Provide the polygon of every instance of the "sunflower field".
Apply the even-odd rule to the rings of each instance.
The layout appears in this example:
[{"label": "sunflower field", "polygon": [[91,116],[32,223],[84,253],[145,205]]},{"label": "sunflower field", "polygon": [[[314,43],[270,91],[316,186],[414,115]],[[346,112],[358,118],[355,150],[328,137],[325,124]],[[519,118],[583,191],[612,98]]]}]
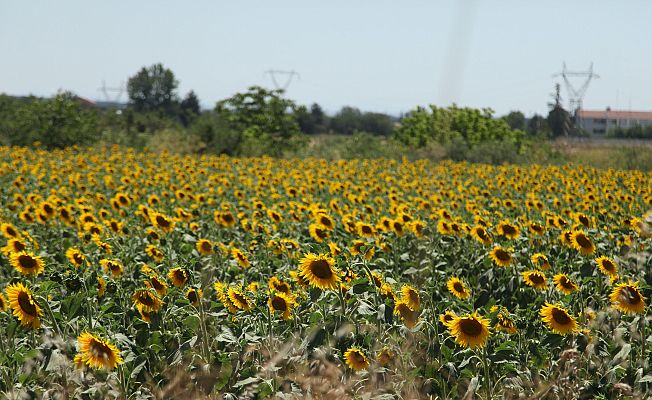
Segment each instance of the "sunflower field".
[{"label": "sunflower field", "polygon": [[481,398],[648,398],[652,392],[652,333],[649,306],[652,283],[652,174],[638,171],[602,170],[582,166],[494,165],[425,161],[240,158],[140,152],[118,147],[50,151],[0,146],[0,397],[62,399],[235,398],[431,398],[436,399]]}]

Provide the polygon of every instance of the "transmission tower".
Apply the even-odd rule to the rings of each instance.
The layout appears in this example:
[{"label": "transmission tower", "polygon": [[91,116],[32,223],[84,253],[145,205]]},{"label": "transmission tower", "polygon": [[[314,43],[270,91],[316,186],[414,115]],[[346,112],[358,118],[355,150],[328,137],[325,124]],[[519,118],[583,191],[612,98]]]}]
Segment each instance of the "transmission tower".
[{"label": "transmission tower", "polygon": [[[104,97],[104,101],[109,102],[120,103],[121,98],[125,90],[124,82],[121,82],[120,86],[116,88],[107,87],[105,82],[103,79],[102,86],[97,90],[101,91]],[[115,94],[112,96],[109,94],[111,93]]]},{"label": "transmission tower", "polygon": [[[289,86],[295,76],[300,79],[299,73],[293,70],[288,71],[282,70],[275,70],[272,69],[265,71],[264,75],[269,75],[271,78],[273,83],[277,90],[281,90],[285,91]],[[284,84],[280,85],[278,78],[284,77],[285,79]]]},{"label": "transmission tower", "polygon": [[[565,61],[561,72],[552,76],[555,77],[561,76],[563,78],[568,96],[569,102],[569,107],[571,112],[581,109],[584,96],[592,79],[599,78],[599,76],[593,72],[593,63],[591,63],[587,71],[568,71]],[[571,81],[571,79],[577,80],[579,78],[583,79],[582,84],[577,88]]]}]

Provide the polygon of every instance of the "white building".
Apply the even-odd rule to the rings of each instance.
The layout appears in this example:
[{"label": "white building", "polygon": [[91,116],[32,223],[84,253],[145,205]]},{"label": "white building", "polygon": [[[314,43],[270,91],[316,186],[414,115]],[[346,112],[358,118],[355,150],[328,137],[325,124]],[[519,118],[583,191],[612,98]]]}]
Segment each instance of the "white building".
[{"label": "white building", "polygon": [[592,135],[600,136],[605,134],[616,127],[624,128],[628,128],[636,126],[640,126],[644,127],[652,124],[652,111],[619,111],[608,109],[600,111],[594,110],[578,110],[575,117],[576,124],[582,129]]}]

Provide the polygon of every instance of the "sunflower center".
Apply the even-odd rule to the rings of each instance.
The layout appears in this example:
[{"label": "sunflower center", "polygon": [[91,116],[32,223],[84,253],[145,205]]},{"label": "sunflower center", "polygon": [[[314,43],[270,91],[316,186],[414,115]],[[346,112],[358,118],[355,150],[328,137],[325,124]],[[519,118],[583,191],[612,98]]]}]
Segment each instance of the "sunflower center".
[{"label": "sunflower center", "polygon": [[537,274],[533,274],[529,276],[531,282],[535,284],[540,284],[544,282],[544,278],[541,275]]},{"label": "sunflower center", "polygon": [[278,296],[275,296],[272,300],[272,306],[275,310],[284,311],[287,309],[287,305],[284,299]]},{"label": "sunflower center", "polygon": [[454,288],[456,292],[463,292],[464,290],[464,288],[461,282],[456,282],[453,284],[453,288]]},{"label": "sunflower center", "polygon": [[233,221],[233,218],[231,214],[226,214],[222,216],[222,219],[225,221],[223,222],[229,223]]},{"label": "sunflower center", "polygon": [[37,267],[37,263],[35,259],[28,255],[20,255],[18,259],[19,263],[23,269],[32,269],[36,267]]},{"label": "sunflower center", "polygon": [[569,316],[564,310],[559,310],[561,309],[554,308],[552,311],[552,317],[555,322],[561,325],[564,325],[569,324],[571,320]]},{"label": "sunflower center", "polygon": [[468,336],[475,337],[480,335],[483,327],[481,323],[475,319],[463,319],[460,323],[460,328],[463,333]]},{"label": "sunflower center", "polygon": [[212,249],[212,247],[210,243],[208,242],[202,242],[201,246],[202,250],[206,252],[210,252]]},{"label": "sunflower center", "polygon": [[188,300],[192,303],[198,302],[197,301],[197,295],[195,291],[190,291],[188,294]]},{"label": "sunflower center", "polygon": [[627,303],[631,305],[635,305],[640,303],[642,299],[640,295],[637,290],[631,287],[626,286],[622,289],[620,298],[621,297],[622,301]]},{"label": "sunflower center", "polygon": [[13,244],[14,250],[17,252],[23,251],[26,247],[22,242],[18,241],[14,241]]},{"label": "sunflower center", "polygon": [[607,260],[605,260],[604,259],[603,264],[604,269],[610,272],[613,272],[615,268],[614,269],[614,265],[611,261]]},{"label": "sunflower center", "polygon": [[24,292],[20,292],[18,295],[18,302],[22,312],[31,316],[37,316],[36,308],[30,295]]},{"label": "sunflower center", "polygon": [[356,351],[355,352],[351,352],[350,355],[353,360],[355,364],[359,365],[361,364],[365,364],[366,362],[365,356]]},{"label": "sunflower center", "polygon": [[510,225],[505,225],[503,228],[503,232],[507,235],[512,235],[516,234],[516,228]]},{"label": "sunflower center", "polygon": [[76,253],[73,256],[75,263],[80,264],[83,262],[83,258],[80,254]]},{"label": "sunflower center", "polygon": [[576,242],[583,248],[590,248],[592,245],[589,239],[583,234],[580,234],[576,236]]},{"label": "sunflower center", "polygon": [[94,358],[98,358],[103,360],[107,360],[111,358],[112,353],[111,349],[105,344],[101,342],[96,340],[92,340],[90,344],[90,353]]},{"label": "sunflower center", "polygon": [[311,272],[319,279],[329,279],[333,276],[333,272],[328,261],[321,259],[317,260],[311,261],[310,268]]},{"label": "sunflower center", "polygon": [[168,220],[161,216],[157,216],[156,219],[158,225],[165,228],[169,226],[169,222]]},{"label": "sunflower center", "polygon": [[501,249],[497,249],[495,253],[496,258],[497,258],[502,261],[506,261],[510,260],[510,255],[505,250]]}]

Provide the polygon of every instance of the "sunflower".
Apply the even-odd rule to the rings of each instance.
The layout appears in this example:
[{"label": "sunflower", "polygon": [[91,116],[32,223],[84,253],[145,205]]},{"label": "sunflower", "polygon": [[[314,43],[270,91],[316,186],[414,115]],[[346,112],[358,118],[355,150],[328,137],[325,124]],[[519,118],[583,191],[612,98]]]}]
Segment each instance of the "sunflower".
[{"label": "sunflower", "polygon": [[578,331],[578,326],[574,317],[569,314],[568,310],[561,305],[547,303],[541,307],[540,314],[543,322],[555,333],[562,335],[573,333]]},{"label": "sunflower", "polygon": [[81,266],[85,259],[86,258],[79,248],[73,247],[68,249],[67,250],[65,254],[66,258],[70,261],[70,263],[77,267]]},{"label": "sunflower", "polygon": [[466,287],[464,283],[458,277],[453,277],[448,280],[447,285],[449,292],[455,296],[460,299],[467,299],[470,295],[470,291]]},{"label": "sunflower", "polygon": [[520,229],[517,225],[513,224],[506,220],[499,223],[496,227],[498,234],[512,240],[517,238],[520,234]]},{"label": "sunflower", "polygon": [[98,276],[97,279],[97,289],[98,297],[103,297],[105,293],[107,284],[106,285],[106,280],[102,277]]},{"label": "sunflower", "polygon": [[27,248],[26,243],[21,239],[13,238],[15,239],[9,239],[6,246],[2,247],[1,251],[5,256],[9,257],[13,253],[18,253],[26,250]]},{"label": "sunflower", "polygon": [[375,233],[376,233],[374,228],[372,225],[362,222],[357,222],[356,225],[356,229],[359,236],[367,238],[374,237]]},{"label": "sunflower", "polygon": [[268,285],[270,290],[283,293],[286,294],[290,294],[291,288],[289,284],[280,280],[277,276],[272,276],[268,281]]},{"label": "sunflower", "polygon": [[540,268],[544,270],[548,270],[550,268],[550,264],[548,259],[547,256],[541,253],[536,253],[531,256],[531,261],[534,266],[538,268]]},{"label": "sunflower", "polygon": [[464,347],[476,348],[477,347],[481,348],[485,346],[488,338],[490,335],[489,324],[489,320],[475,313],[455,317],[448,327],[451,334],[455,339],[457,343]]},{"label": "sunflower", "polygon": [[401,289],[401,299],[407,304],[410,309],[415,310],[420,310],[420,298],[419,293],[416,288],[410,285],[403,285]]},{"label": "sunflower", "polygon": [[411,309],[405,301],[400,300],[395,303],[394,310],[394,314],[399,316],[407,328],[411,329],[415,327],[418,321],[419,317],[419,312]]},{"label": "sunflower", "polygon": [[13,311],[13,315],[17,317],[23,326],[35,329],[40,328],[40,316],[43,314],[41,308],[33,298],[31,290],[21,283],[15,283],[7,286],[6,290],[8,302]]},{"label": "sunflower", "polygon": [[151,276],[150,276],[149,280],[145,282],[148,287],[151,287],[155,289],[159,296],[164,296],[167,292],[168,286],[166,282],[165,282],[163,278],[155,274]]},{"label": "sunflower", "polygon": [[497,322],[494,328],[498,331],[503,331],[509,334],[514,334],[518,332],[517,328],[516,328],[512,319],[507,314],[503,313],[499,313],[497,316]]},{"label": "sunflower", "polygon": [[186,284],[189,279],[189,275],[188,271],[184,269],[179,267],[175,267],[168,272],[167,276],[171,280],[173,285],[178,288],[182,287]]},{"label": "sunflower", "polygon": [[314,223],[309,225],[309,233],[310,235],[316,242],[321,243],[327,238],[329,237],[328,230],[322,225],[320,224]]},{"label": "sunflower", "polygon": [[164,258],[165,257],[163,252],[158,248],[154,245],[150,244],[146,246],[146,250],[145,250],[147,255],[157,262],[161,262]]},{"label": "sunflower", "polygon": [[153,212],[150,216],[150,220],[153,226],[167,233],[173,230],[174,226],[174,220],[167,216],[161,213]]},{"label": "sunflower", "polygon": [[573,231],[569,230],[565,230],[560,233],[559,238],[560,241],[564,246],[569,247],[573,247],[572,237],[573,233]]},{"label": "sunflower", "polygon": [[0,295],[0,312],[3,312],[8,310],[9,304],[7,299],[1,292]]},{"label": "sunflower", "polygon": [[504,248],[499,246],[495,246],[490,252],[489,257],[499,266],[506,267],[511,264],[513,260],[511,254],[510,249]]},{"label": "sunflower", "polygon": [[602,256],[595,259],[596,262],[599,268],[602,273],[608,276],[612,276],[617,275],[618,271],[618,264],[612,259],[605,256]]},{"label": "sunflower", "polygon": [[106,271],[111,273],[113,277],[117,277],[121,275],[122,275],[124,268],[121,262],[121,261],[113,259],[102,259],[101,261],[100,259],[100,264],[105,270]]},{"label": "sunflower", "polygon": [[342,250],[337,244],[333,242],[329,242],[328,245],[330,251],[332,256],[335,257],[341,254]]},{"label": "sunflower", "polygon": [[563,293],[567,295],[573,292],[578,289],[578,285],[565,274],[561,273],[557,274],[553,277],[553,282],[558,290]]},{"label": "sunflower", "polygon": [[189,288],[185,295],[187,300],[194,306],[196,307],[200,304],[199,303],[203,296],[203,293],[201,289],[197,288]]},{"label": "sunflower", "polygon": [[110,342],[103,340],[88,332],[83,332],[77,339],[79,351],[81,355],[81,361],[86,365],[92,368],[99,369],[103,368],[111,370],[124,362],[117,347]]},{"label": "sunflower", "polygon": [[132,300],[134,304],[138,310],[142,310],[148,312],[155,312],[159,311],[163,303],[163,301],[153,292],[149,289],[145,288],[141,288],[136,290],[132,296]]},{"label": "sunflower", "polygon": [[308,252],[300,261],[300,274],[304,279],[308,281],[311,286],[324,290],[334,290],[338,288],[341,278],[338,270],[334,267],[335,263],[335,260],[326,254],[320,254],[316,255]]},{"label": "sunflower", "polygon": [[320,212],[316,217],[316,223],[329,230],[333,230],[335,228],[335,224],[332,218],[328,215],[322,212]]},{"label": "sunflower", "polygon": [[373,244],[369,244],[361,240],[353,240],[353,244],[349,250],[350,250],[351,255],[362,255],[362,248],[367,246],[367,248],[363,255],[365,259],[369,261],[375,253],[375,248],[374,250]]},{"label": "sunflower", "polygon": [[196,248],[197,250],[201,255],[206,256],[211,255],[213,252],[213,245],[210,240],[206,239],[199,239],[196,243]]},{"label": "sunflower", "polygon": [[394,353],[388,348],[384,347],[378,354],[376,358],[380,366],[384,367],[388,365],[394,357]]},{"label": "sunflower", "polygon": [[347,366],[355,371],[367,369],[369,366],[369,361],[368,359],[362,350],[356,347],[352,347],[347,350],[344,354],[344,359]]},{"label": "sunflower", "polygon": [[294,305],[294,301],[290,295],[282,292],[275,292],[269,296],[268,305],[272,314],[278,312],[282,313],[282,318],[286,320],[291,319],[291,312]]},{"label": "sunflower", "polygon": [[614,288],[609,297],[613,305],[616,309],[626,313],[644,313],[646,308],[645,300],[638,287],[638,282],[630,282],[626,283],[620,283]]},{"label": "sunflower", "polygon": [[571,242],[573,247],[580,252],[583,256],[588,256],[594,253],[596,249],[595,245],[593,243],[587,235],[582,231],[574,231],[571,236]]},{"label": "sunflower", "polygon": [[439,318],[440,322],[444,325],[448,327],[453,321],[457,316],[453,311],[448,310],[439,316]]},{"label": "sunflower", "polygon": [[546,277],[544,273],[538,270],[531,270],[522,272],[522,276],[524,281],[526,285],[530,286],[536,289],[545,290],[547,287],[547,281]]},{"label": "sunflower", "polygon": [[240,288],[231,287],[227,291],[227,295],[232,305],[238,309],[246,311],[252,309],[253,305],[247,297]]},{"label": "sunflower", "polygon": [[542,236],[545,232],[545,227],[535,222],[531,222],[528,227],[528,229],[536,235]]},{"label": "sunflower", "polygon": [[18,230],[12,224],[8,223],[3,223],[1,224],[0,225],[0,231],[5,238],[9,239],[16,238],[20,238],[20,234]]},{"label": "sunflower", "polygon": [[239,249],[235,247],[231,249],[231,255],[237,262],[242,268],[247,268],[251,265],[249,260],[247,256]]},{"label": "sunflower", "polygon": [[15,269],[21,273],[26,276],[36,276],[44,272],[44,263],[41,257],[32,254],[24,251],[18,253],[14,253],[10,255],[10,263]]},{"label": "sunflower", "polygon": [[475,238],[476,240],[484,245],[489,245],[493,242],[492,241],[491,235],[487,232],[486,228],[480,225],[476,225],[478,226],[473,227],[471,231],[471,236]]}]

